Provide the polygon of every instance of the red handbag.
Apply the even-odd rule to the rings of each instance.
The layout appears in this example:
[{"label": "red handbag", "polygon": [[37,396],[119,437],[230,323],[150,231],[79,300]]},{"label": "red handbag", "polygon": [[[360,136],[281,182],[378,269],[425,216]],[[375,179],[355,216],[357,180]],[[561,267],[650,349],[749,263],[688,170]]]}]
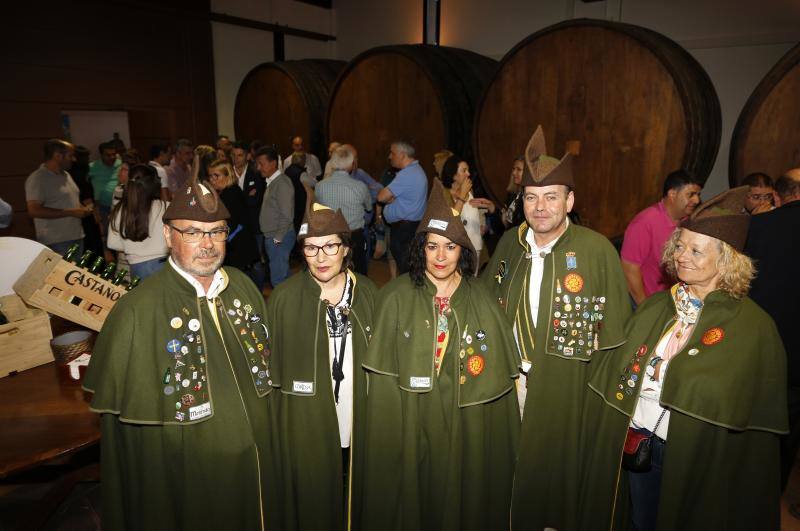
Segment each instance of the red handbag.
[{"label": "red handbag", "polygon": [[636,472],[648,472],[651,468],[651,454],[652,450],[651,445],[656,432],[667,410],[662,408],[662,412],[651,434],[647,435],[639,432],[629,426],[624,445],[622,460],[622,467],[629,471]]},{"label": "red handbag", "polygon": [[637,452],[642,441],[649,438],[651,436],[635,431],[633,428],[629,427],[626,439],[624,445],[624,453],[631,455],[637,453]]}]

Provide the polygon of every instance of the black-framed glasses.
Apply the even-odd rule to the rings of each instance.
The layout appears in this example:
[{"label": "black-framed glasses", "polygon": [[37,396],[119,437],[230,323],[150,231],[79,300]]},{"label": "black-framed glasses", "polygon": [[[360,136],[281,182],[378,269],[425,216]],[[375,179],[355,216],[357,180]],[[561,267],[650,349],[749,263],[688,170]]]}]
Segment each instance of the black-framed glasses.
[{"label": "black-framed glasses", "polygon": [[303,252],[306,257],[316,257],[321,249],[325,255],[330,256],[334,256],[338,254],[340,247],[344,244],[341,242],[336,243],[327,243],[321,246],[319,246],[308,243],[303,244],[302,248]]},{"label": "black-framed glasses", "polygon": [[211,231],[204,231],[193,229],[182,230],[170,224],[169,228],[178,232],[179,232],[184,243],[198,243],[207,235],[215,242],[225,242],[230,231],[229,227],[223,227],[215,229]]}]

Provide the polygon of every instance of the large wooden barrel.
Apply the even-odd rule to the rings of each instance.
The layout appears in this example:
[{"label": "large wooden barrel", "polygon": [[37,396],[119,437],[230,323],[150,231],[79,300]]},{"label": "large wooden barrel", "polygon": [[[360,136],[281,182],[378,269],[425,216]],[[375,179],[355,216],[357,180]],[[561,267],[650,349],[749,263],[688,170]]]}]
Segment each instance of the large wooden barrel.
[{"label": "large wooden barrel", "polygon": [[353,59],[340,76],[333,90],[328,110],[328,136],[329,140],[355,144],[359,153],[359,165],[377,179],[388,165],[387,158],[391,142],[400,139],[409,140],[415,145],[418,159],[430,177],[432,173],[432,159],[435,152],[446,148],[466,158],[471,158],[471,135],[476,105],[498,62],[467,50],[428,45],[398,45],[372,48]]},{"label": "large wooden barrel", "polygon": [[240,86],[235,103],[234,124],[237,139],[250,140],[259,139],[267,143],[276,144],[282,156],[291,152],[291,138],[298,135],[304,137],[306,149],[321,158],[328,153],[324,134],[324,126],[328,99],[337,75],[346,66],[344,61],[320,59],[305,59],[261,64],[249,72]]},{"label": "large wooden barrel", "polygon": [[637,212],[660,198],[664,176],[675,169],[686,168],[704,183],[711,170],[719,147],[721,120],[719,102],[710,79],[697,61],[675,42],[646,28],[608,21],[577,19],[551,26],[529,36],[507,53],[481,101],[476,119],[475,149],[478,167],[496,198],[504,198],[513,159],[522,153],[537,124],[543,125],[549,154],[561,158],[569,141],[578,140],[581,152],[575,161],[576,207],[586,225],[611,237],[620,235]]},{"label": "large wooden barrel", "polygon": [[729,164],[729,182],[732,187],[738,185],[745,176],[754,172],[762,172],[776,178],[788,170],[800,166],[800,95],[800,44],[787,52],[768,73],[755,89],[742,110],[735,127],[731,142]]}]

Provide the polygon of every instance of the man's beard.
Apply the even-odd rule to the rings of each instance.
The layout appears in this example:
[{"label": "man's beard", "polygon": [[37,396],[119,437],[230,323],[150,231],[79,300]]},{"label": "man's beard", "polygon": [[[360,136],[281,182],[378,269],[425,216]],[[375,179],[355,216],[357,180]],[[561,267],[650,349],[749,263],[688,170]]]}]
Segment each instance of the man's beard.
[{"label": "man's beard", "polygon": [[[193,275],[202,277],[211,276],[220,268],[224,259],[225,253],[224,248],[221,252],[214,249],[207,251],[204,249],[198,249],[192,256],[192,260],[187,263],[179,262],[177,258],[173,255],[172,258],[184,271]],[[208,266],[202,267],[194,264],[194,259],[202,257],[206,258],[215,256],[216,260]]]}]

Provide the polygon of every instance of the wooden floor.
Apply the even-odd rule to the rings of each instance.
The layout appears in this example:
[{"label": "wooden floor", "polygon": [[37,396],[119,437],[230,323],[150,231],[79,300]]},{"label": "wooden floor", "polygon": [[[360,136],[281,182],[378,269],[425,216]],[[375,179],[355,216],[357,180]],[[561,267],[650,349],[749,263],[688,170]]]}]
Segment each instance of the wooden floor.
[{"label": "wooden floor", "polygon": [[800,520],[792,516],[789,512],[789,504],[796,503],[800,509],[800,461],[796,460],[786,491],[783,496],[781,502],[781,531],[800,531]]}]

